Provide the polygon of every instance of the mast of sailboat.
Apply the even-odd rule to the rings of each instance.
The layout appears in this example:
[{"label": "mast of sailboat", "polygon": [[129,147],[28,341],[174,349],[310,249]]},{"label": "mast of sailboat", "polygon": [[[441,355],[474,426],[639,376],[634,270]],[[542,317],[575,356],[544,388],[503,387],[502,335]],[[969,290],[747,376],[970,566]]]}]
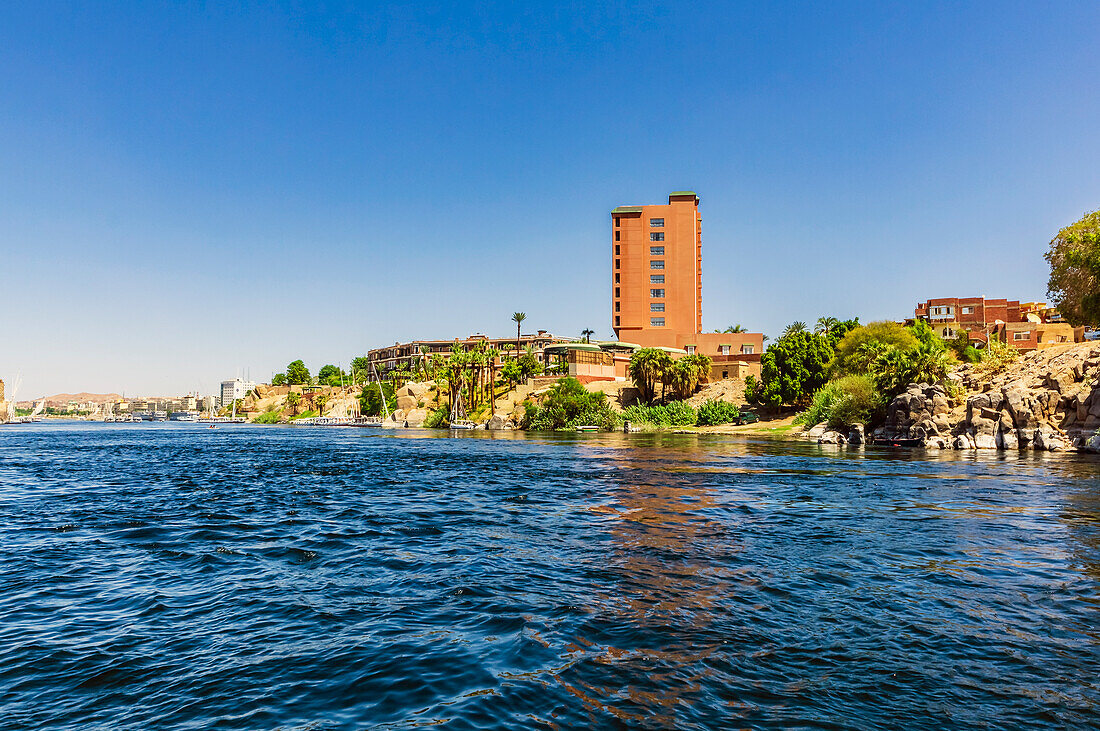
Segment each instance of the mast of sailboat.
[{"label": "mast of sailboat", "polygon": [[379,387],[379,392],[382,405],[383,415],[383,421],[389,418],[387,401],[382,382],[373,363],[372,362],[371,367],[373,376],[377,382]]}]

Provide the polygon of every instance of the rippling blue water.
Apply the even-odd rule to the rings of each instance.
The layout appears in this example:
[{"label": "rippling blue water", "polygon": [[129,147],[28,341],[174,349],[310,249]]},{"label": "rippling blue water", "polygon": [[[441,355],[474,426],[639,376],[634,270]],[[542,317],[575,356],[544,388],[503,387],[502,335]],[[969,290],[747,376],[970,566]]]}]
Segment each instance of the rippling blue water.
[{"label": "rippling blue water", "polygon": [[846,451],[809,445],[689,435],[444,435],[348,429],[45,424],[0,428],[0,726],[7,728],[402,728],[440,723],[448,728],[993,727],[1100,725],[1100,482],[1094,457],[936,456]]}]

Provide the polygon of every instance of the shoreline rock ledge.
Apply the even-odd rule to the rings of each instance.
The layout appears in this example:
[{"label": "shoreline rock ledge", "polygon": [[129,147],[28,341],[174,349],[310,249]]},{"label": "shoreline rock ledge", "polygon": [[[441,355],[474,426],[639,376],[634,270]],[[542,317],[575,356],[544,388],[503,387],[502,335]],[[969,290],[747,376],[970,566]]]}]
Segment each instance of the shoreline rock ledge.
[{"label": "shoreline rock ledge", "polygon": [[885,423],[873,431],[871,436],[892,439],[921,439],[928,448],[1061,451],[1071,449],[1088,452],[1100,452],[1100,351],[1094,343],[1061,345],[1023,355],[998,373],[989,374],[970,364],[958,367],[949,377],[955,387],[950,389],[940,384],[913,384],[888,404]]}]

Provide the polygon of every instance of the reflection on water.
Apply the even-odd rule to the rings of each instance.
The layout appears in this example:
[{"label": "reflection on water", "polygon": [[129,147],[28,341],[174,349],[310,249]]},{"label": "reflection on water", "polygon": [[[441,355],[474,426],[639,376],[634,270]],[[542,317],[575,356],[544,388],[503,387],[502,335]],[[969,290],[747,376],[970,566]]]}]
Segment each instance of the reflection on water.
[{"label": "reflection on water", "polygon": [[1096,725],[1100,567],[1100,485],[1094,458],[1075,456],[881,452],[706,435],[547,435],[231,428],[208,432],[184,425],[48,425],[0,432],[0,611],[0,711],[8,726],[399,728],[430,724],[483,728],[831,726],[888,727]]}]

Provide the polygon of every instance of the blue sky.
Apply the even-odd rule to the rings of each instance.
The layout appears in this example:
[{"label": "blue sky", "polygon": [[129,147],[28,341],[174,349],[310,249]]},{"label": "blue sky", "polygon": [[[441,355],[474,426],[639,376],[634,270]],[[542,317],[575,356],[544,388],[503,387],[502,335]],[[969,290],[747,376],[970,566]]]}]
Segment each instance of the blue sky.
[{"label": "blue sky", "polygon": [[698,190],[703,218],[705,329],[736,323],[774,335],[788,322],[829,314],[866,320],[906,317],[918,300],[941,295],[1044,298],[1047,271],[1041,254],[1057,229],[1100,205],[1100,3],[589,3],[254,4],[41,2],[0,8],[0,378],[23,377],[21,397],[80,390],[153,394],[212,388],[241,369],[263,379],[301,356],[313,370],[402,338],[510,333],[512,311],[526,311],[528,327],[572,335],[589,326],[609,338],[610,208],[662,201],[670,190]]}]

